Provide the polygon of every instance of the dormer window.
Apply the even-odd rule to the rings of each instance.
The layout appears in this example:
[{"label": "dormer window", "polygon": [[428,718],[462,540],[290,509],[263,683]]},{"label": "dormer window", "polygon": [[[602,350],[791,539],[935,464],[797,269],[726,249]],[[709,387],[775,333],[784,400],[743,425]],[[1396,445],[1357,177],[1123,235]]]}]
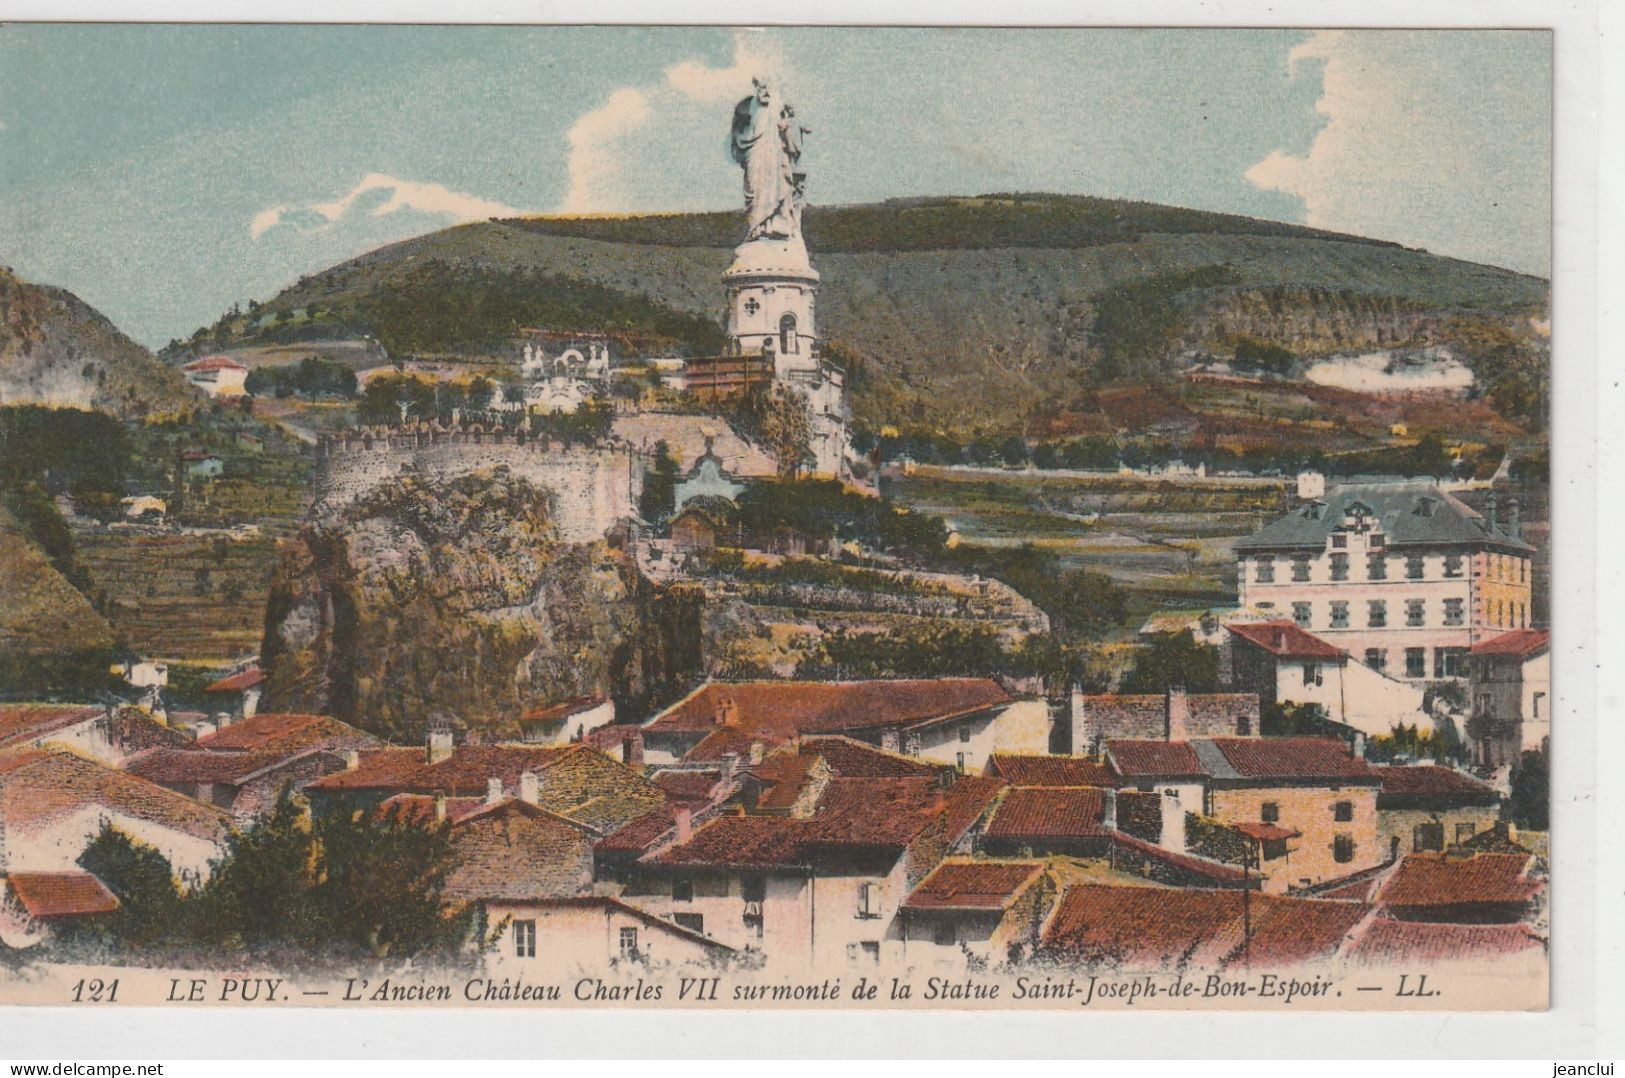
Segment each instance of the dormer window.
[{"label": "dormer window", "polygon": [[1434,514],[1435,500],[1427,497],[1423,497],[1418,499],[1415,510],[1416,515],[1426,518],[1431,518]]}]

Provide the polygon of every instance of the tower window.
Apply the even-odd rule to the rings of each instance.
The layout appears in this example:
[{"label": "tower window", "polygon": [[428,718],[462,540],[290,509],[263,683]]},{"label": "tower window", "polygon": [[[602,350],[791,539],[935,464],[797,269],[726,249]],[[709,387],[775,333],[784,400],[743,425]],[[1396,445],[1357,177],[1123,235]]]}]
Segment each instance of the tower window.
[{"label": "tower window", "polygon": [[794,314],[786,313],[779,321],[779,333],[780,339],[779,348],[780,354],[794,354],[797,350],[797,322]]},{"label": "tower window", "polygon": [[743,306],[744,310],[747,315],[754,316],[760,309],[760,305],[756,299],[752,298],[747,298]]}]

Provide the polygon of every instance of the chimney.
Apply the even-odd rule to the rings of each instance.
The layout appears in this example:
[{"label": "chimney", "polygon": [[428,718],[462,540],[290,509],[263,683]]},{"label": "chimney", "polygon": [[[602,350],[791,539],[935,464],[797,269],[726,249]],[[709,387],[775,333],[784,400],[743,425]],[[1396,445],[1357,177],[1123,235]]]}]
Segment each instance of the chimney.
[{"label": "chimney", "polygon": [[1071,728],[1071,755],[1077,755],[1087,752],[1089,745],[1085,711],[1084,694],[1080,685],[1075,683],[1070,686],[1069,699],[1069,712]]},{"label": "chimney", "polygon": [[1507,509],[1506,524],[1506,531],[1513,539],[1521,539],[1521,531],[1520,508],[1517,497],[1508,497],[1506,504]]},{"label": "chimney", "polygon": [[733,751],[721,755],[722,775],[722,781],[729,784],[734,780],[738,769],[739,755]]},{"label": "chimney", "polygon": [[1183,686],[1170,686],[1167,691],[1166,704],[1166,741],[1183,741],[1188,739],[1190,714],[1187,695]]},{"label": "chimney", "polygon": [[452,733],[449,729],[441,727],[431,728],[427,736],[426,753],[426,760],[428,764],[436,764],[449,758],[453,751],[453,738]]},{"label": "chimney", "polygon": [[436,791],[433,798],[434,820],[438,823],[445,821],[447,813],[447,799],[444,791]]},{"label": "chimney", "polygon": [[692,836],[692,819],[690,806],[685,805],[677,805],[672,808],[675,825],[676,844],[686,843]]},{"label": "chimney", "polygon": [[938,769],[938,786],[940,790],[946,790],[952,788],[957,781],[958,771],[955,766],[945,766]]},{"label": "chimney", "polygon": [[533,771],[527,770],[520,774],[519,787],[519,796],[522,801],[532,805],[539,805],[539,776]]},{"label": "chimney", "polygon": [[1110,787],[1103,788],[1102,825],[1107,831],[1113,831],[1117,829],[1117,790]]},{"label": "chimney", "polygon": [[352,749],[347,752],[345,756],[345,770],[354,770],[359,767],[360,759],[360,755],[359,751]]},{"label": "chimney", "polygon": [[235,719],[231,712],[224,711],[214,713],[211,717],[217,728],[222,730],[230,726]]},{"label": "chimney", "polygon": [[488,778],[485,800],[486,804],[494,804],[502,800],[504,793],[504,787],[501,779],[495,776]]},{"label": "chimney", "polygon": [[627,766],[634,769],[642,769],[644,762],[644,740],[641,731],[635,731],[624,736],[621,747],[622,751],[621,756],[622,762]]},{"label": "chimney", "polygon": [[765,743],[759,740],[751,742],[749,752],[749,760],[750,764],[755,765],[762,763],[765,756]]}]

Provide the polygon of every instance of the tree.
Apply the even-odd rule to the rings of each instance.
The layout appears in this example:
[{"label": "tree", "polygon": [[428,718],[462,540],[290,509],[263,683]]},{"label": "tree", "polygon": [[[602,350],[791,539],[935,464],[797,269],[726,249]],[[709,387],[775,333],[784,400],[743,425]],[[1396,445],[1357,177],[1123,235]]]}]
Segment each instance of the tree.
[{"label": "tree", "polygon": [[1539,749],[1523,752],[1513,767],[1510,778],[1511,790],[1504,812],[1518,827],[1536,831],[1549,831],[1550,794],[1549,759],[1546,746]]},{"label": "tree", "polygon": [[760,433],[765,446],[776,461],[780,478],[793,480],[815,463],[812,447],[812,421],[806,398],[797,390],[776,385],[763,397]]},{"label": "tree", "polygon": [[120,902],[119,908],[96,924],[96,933],[119,945],[146,946],[178,934],[183,928],[182,898],[170,863],[156,849],[133,840],[109,823],[104,822],[101,830],[78,858],[80,867],[99,878]]},{"label": "tree", "polygon": [[308,819],[285,786],[266,820],[229,837],[227,852],[198,898],[206,913],[196,921],[213,941],[253,945],[277,940],[311,944],[325,934],[312,918],[309,894],[315,876],[319,853]]},{"label": "tree", "polygon": [[652,466],[646,472],[639,504],[639,514],[647,521],[660,521],[668,517],[674,510],[675,487],[679,471],[678,464],[665,440],[661,440],[656,445]]},{"label": "tree", "polygon": [[1134,667],[1122,681],[1118,691],[1126,694],[1163,693],[1174,686],[1195,693],[1210,693],[1218,690],[1218,652],[1216,648],[1198,643],[1189,630],[1178,633],[1157,633],[1140,653]]}]

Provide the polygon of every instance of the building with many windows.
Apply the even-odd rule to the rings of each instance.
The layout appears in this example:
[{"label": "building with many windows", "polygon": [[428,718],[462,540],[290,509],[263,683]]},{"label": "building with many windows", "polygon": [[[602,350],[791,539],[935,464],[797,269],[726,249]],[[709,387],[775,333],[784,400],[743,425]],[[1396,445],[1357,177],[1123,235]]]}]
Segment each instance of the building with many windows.
[{"label": "building with many windows", "polygon": [[1531,624],[1531,547],[1520,538],[1516,502],[1508,502],[1506,522],[1478,512],[1429,480],[1349,482],[1301,505],[1235,544],[1241,606],[1272,617],[1286,618],[1381,673],[1411,681],[1466,676],[1466,658],[1474,643]]}]

